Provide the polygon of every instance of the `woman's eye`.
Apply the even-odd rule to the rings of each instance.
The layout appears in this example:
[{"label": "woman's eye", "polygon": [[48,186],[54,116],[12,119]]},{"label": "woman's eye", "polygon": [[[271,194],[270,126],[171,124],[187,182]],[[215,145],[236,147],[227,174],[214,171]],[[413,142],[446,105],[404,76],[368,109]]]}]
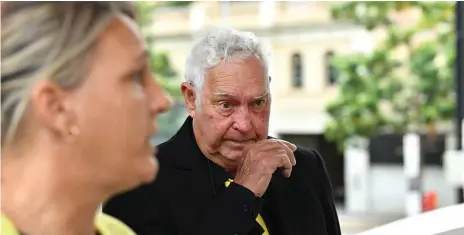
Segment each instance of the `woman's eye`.
[{"label": "woman's eye", "polygon": [[132,75],[132,79],[134,82],[142,84],[143,82],[143,71],[139,71],[137,72]]}]

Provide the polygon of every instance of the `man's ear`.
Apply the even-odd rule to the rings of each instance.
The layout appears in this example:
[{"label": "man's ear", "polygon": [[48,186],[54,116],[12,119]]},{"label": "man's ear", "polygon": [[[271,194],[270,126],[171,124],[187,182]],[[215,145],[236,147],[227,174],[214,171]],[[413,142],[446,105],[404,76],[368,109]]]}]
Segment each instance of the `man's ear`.
[{"label": "man's ear", "polygon": [[187,108],[190,116],[193,118],[195,117],[196,107],[196,94],[195,89],[193,86],[186,82],[183,82],[181,85],[181,91],[184,97],[184,101]]},{"label": "man's ear", "polygon": [[59,137],[67,137],[71,126],[76,125],[72,111],[66,101],[66,94],[64,90],[53,82],[47,80],[43,80],[35,84],[31,93],[31,104],[34,111],[34,116],[39,123],[44,127],[50,130]]}]

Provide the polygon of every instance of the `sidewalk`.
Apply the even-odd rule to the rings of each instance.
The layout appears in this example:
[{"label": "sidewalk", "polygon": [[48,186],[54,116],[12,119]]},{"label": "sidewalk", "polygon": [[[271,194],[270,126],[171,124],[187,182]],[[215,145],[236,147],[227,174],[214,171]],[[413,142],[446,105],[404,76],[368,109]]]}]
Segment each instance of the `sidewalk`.
[{"label": "sidewalk", "polygon": [[396,220],[404,218],[404,215],[374,214],[348,214],[343,211],[343,209],[338,209],[338,215],[342,232],[343,235],[353,235],[370,229],[379,226],[392,222]]}]

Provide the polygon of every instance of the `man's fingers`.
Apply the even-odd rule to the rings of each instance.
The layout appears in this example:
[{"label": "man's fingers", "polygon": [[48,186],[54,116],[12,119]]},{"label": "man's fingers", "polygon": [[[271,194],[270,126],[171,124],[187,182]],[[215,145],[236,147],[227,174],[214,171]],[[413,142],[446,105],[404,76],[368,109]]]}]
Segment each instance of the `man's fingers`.
[{"label": "man's fingers", "polygon": [[287,150],[288,154],[288,157],[293,166],[297,165],[296,164],[296,159],[294,155],[294,153],[297,149],[297,146],[289,142],[284,140],[280,140],[281,142],[282,143],[291,150],[291,152]]},{"label": "man's fingers", "polygon": [[296,159],[293,152],[291,152],[286,156],[288,157],[290,162],[291,162],[292,166],[295,166],[296,164]]},{"label": "man's fingers", "polygon": [[[292,152],[296,151],[297,147],[297,146],[287,141],[279,139],[266,139],[268,140],[264,140],[260,142],[259,142],[261,146],[264,146],[269,147],[275,144],[276,143],[283,144],[291,149]],[[273,143],[270,145],[268,144]]]},{"label": "man's fingers", "polygon": [[294,155],[294,151],[296,151],[297,147],[293,144],[287,141],[278,139],[269,139],[264,142],[263,141],[260,147],[262,151],[274,151],[278,149],[282,149],[285,150],[290,161],[290,162],[293,166],[296,165],[296,160]]},{"label": "man's fingers", "polygon": [[283,140],[280,140],[278,141],[289,147],[292,151],[293,152],[297,150],[297,146],[287,141]]},{"label": "man's fingers", "polygon": [[273,167],[281,168],[284,177],[290,177],[292,170],[293,166],[296,165],[296,160],[294,155],[294,151],[298,148],[293,144],[287,141],[282,140],[278,139],[268,139],[261,142],[255,147],[253,152],[255,152],[263,154],[262,157],[266,156],[267,160],[273,161],[270,166],[275,166]]},{"label": "man's fingers", "polygon": [[295,146],[295,148],[296,150],[296,146],[288,142],[279,141],[279,142],[282,146],[286,152],[289,159],[293,167],[294,166],[296,165],[296,160],[294,154],[294,152],[295,150],[293,150],[291,145]]},{"label": "man's fingers", "polygon": [[279,156],[281,160],[281,167],[284,176],[286,177],[290,177],[292,170],[293,166],[291,162],[290,161],[289,156],[288,158],[287,154],[280,154]]},{"label": "man's fingers", "polygon": [[282,175],[287,178],[289,178],[291,175],[292,169],[282,169]]}]

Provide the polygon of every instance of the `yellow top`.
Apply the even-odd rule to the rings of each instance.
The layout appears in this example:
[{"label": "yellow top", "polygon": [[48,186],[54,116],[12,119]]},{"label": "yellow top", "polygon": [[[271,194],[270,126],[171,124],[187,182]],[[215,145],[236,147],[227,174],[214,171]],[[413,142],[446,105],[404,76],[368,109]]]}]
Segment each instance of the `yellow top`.
[{"label": "yellow top", "polygon": [[[137,235],[129,227],[120,221],[115,218],[105,214],[99,213],[95,219],[95,223],[96,231],[101,235]],[[6,216],[2,214],[1,217],[1,226],[0,230],[2,235],[20,235],[20,233],[13,224]]]},{"label": "yellow top", "polygon": [[[261,215],[259,213],[256,219],[256,220],[261,227],[262,227],[264,231],[262,235],[269,235],[269,233],[266,225]],[[234,180],[230,179],[229,180],[225,182],[225,186],[228,187],[232,181]]]}]

